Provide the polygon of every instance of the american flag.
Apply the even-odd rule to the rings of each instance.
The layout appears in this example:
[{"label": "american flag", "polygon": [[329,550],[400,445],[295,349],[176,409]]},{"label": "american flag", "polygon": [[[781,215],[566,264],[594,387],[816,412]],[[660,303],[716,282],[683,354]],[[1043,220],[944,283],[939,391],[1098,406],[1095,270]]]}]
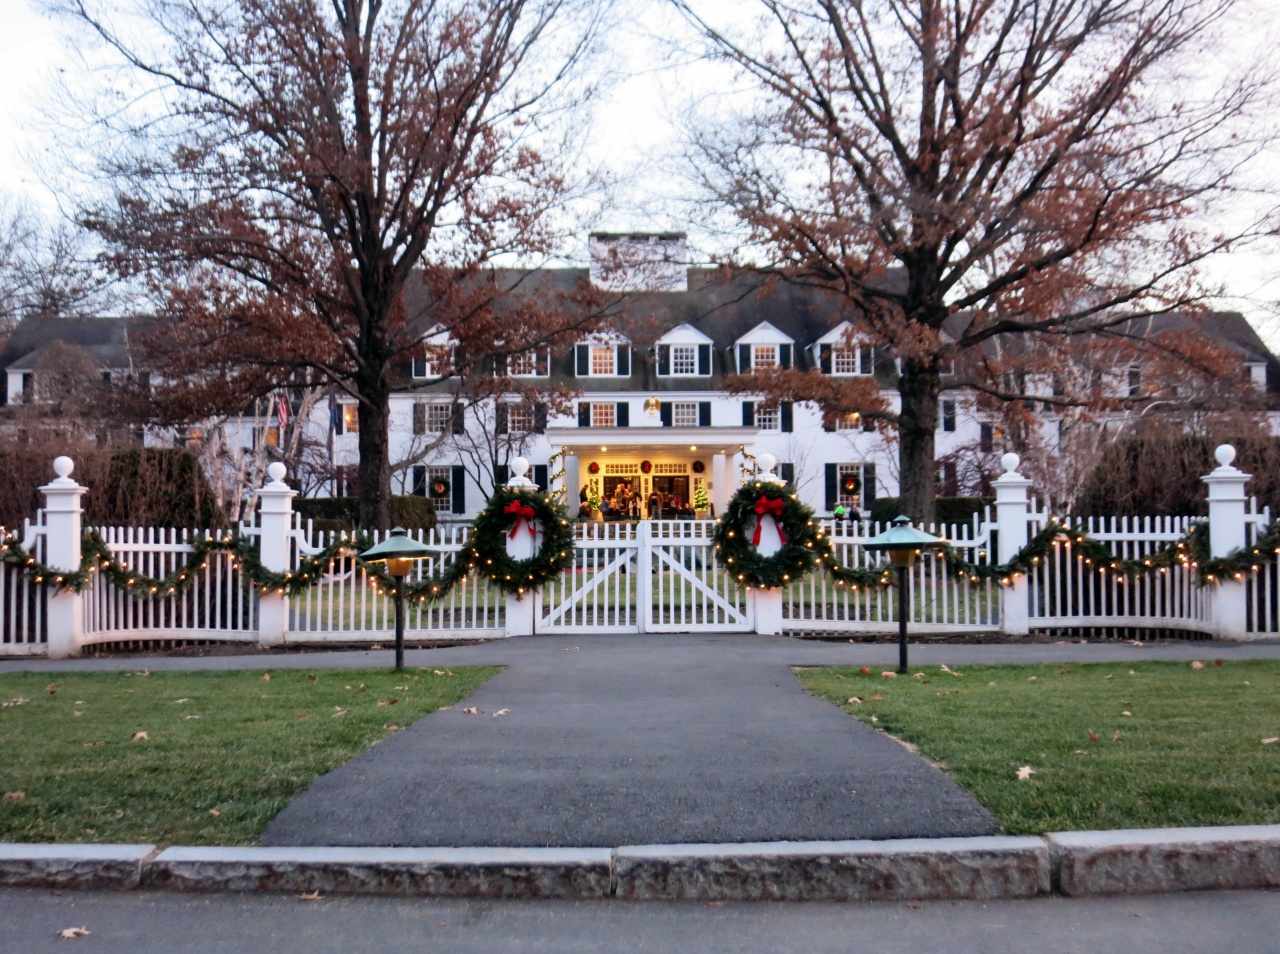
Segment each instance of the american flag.
[{"label": "american flag", "polygon": [[282,436],[287,425],[289,414],[288,404],[285,396],[282,392],[278,397],[277,416],[277,421]]}]

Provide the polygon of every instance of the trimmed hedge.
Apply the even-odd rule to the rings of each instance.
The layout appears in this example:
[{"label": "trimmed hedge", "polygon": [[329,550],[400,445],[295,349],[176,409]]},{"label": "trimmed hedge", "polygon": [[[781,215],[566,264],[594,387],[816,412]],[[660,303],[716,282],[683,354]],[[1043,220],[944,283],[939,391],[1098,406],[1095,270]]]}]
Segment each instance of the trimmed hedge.
[{"label": "trimmed hedge", "polygon": [[[308,498],[295,500],[294,507],[304,518],[313,520],[316,530],[342,530],[351,531],[358,528],[358,515],[359,499],[354,497],[333,497],[329,498]],[[430,530],[436,526],[437,516],[433,501],[429,498],[411,495],[393,495],[390,500],[390,514],[392,526],[398,526],[410,530]]]},{"label": "trimmed hedge", "polygon": [[1144,515],[1206,515],[1207,488],[1200,478],[1218,466],[1212,454],[1219,444],[1230,443],[1238,450],[1234,465],[1252,476],[1245,489],[1260,505],[1280,509],[1280,437],[1228,437],[1218,438],[1183,436],[1122,439],[1108,448],[1078,494],[1075,513],[1081,516]]},{"label": "trimmed hedge", "polygon": [[[946,524],[968,524],[975,514],[981,514],[984,508],[994,502],[994,498],[982,497],[936,497],[935,502],[938,523]],[[903,512],[900,497],[880,497],[873,502],[870,512],[871,522],[889,523]]]}]

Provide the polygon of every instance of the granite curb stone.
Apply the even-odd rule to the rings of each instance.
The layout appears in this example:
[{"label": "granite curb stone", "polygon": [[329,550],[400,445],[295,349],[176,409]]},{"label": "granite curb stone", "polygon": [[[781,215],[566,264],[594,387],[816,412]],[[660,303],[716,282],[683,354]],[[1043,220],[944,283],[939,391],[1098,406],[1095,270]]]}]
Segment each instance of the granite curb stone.
[{"label": "granite curb stone", "polygon": [[1067,832],[1052,833],[1046,836],[1053,858],[1056,889],[1066,895],[1091,895],[1177,892],[1203,890],[1280,887],[1280,825],[1263,825],[1131,830]]},{"label": "granite curb stone", "polygon": [[286,847],[256,848],[172,847],[160,853],[148,866],[144,886],[183,891],[237,891],[279,893],[307,892],[488,898],[608,898],[611,887],[611,850],[604,848],[415,848]]},{"label": "granite curb stone", "polygon": [[104,844],[44,844],[0,843],[0,885],[7,887],[38,887],[72,889],[133,889],[141,885],[144,863],[157,852],[154,845]]},{"label": "granite curb stone", "polygon": [[961,838],[760,843],[750,844],[622,846],[614,852],[614,867],[618,898],[640,900],[769,900],[792,901],[894,900],[1022,898],[1050,892],[1050,856],[1043,838],[988,836]]}]

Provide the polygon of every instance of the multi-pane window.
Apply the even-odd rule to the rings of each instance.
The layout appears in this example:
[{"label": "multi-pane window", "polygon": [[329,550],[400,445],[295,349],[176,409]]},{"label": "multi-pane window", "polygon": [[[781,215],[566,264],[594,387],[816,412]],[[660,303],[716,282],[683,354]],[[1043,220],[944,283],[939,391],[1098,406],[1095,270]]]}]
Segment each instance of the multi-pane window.
[{"label": "multi-pane window", "polygon": [[426,428],[428,433],[443,433],[448,429],[451,417],[452,409],[449,404],[435,403],[426,405]]},{"label": "multi-pane window", "polygon": [[434,378],[438,376],[435,358],[421,357],[415,357],[412,361],[412,375],[414,379],[423,379]]},{"label": "multi-pane window", "polygon": [[452,510],[451,468],[447,466],[427,467],[427,478],[426,495],[431,498],[437,511],[446,513]]},{"label": "multi-pane window", "polygon": [[863,496],[864,467],[859,463],[843,463],[837,465],[837,485],[838,501],[847,508],[859,509]]},{"label": "multi-pane window", "polygon": [[753,345],[752,350],[752,370],[772,369],[778,366],[778,346],[773,344],[767,345]]},{"label": "multi-pane window", "polygon": [[358,406],[354,404],[344,404],[342,407],[342,412],[343,432],[349,434],[355,434],[359,433],[359,421]]},{"label": "multi-pane window", "polygon": [[699,426],[699,411],[697,402],[672,402],[672,425],[678,427],[694,427]]},{"label": "multi-pane window", "polygon": [[507,424],[509,431],[519,433],[531,433],[534,429],[534,409],[531,403],[514,403],[506,406]]},{"label": "multi-pane window", "polygon": [[671,350],[671,374],[685,376],[697,374],[697,345],[672,345]]},{"label": "multi-pane window", "polygon": [[941,427],[944,432],[954,432],[956,429],[956,402],[953,400],[944,400],[940,402],[940,421]]},{"label": "multi-pane window", "polygon": [[539,374],[538,367],[538,356],[536,351],[529,351],[511,355],[508,360],[508,371],[511,376],[535,376]]},{"label": "multi-pane window", "polygon": [[612,345],[590,345],[590,374],[595,375],[607,376],[616,374],[616,348]]},{"label": "multi-pane window", "polygon": [[838,431],[860,430],[863,424],[861,415],[857,412],[849,412],[838,416],[836,420],[836,426]]},{"label": "multi-pane window", "polygon": [[873,349],[871,345],[858,345],[853,347],[840,347],[832,349],[832,373],[838,375],[869,375],[873,373]]},{"label": "multi-pane window", "polygon": [[616,427],[616,405],[611,403],[591,403],[591,427]]},{"label": "multi-pane window", "polygon": [[767,408],[757,407],[755,410],[755,426],[762,430],[780,430],[780,424],[779,407]]}]

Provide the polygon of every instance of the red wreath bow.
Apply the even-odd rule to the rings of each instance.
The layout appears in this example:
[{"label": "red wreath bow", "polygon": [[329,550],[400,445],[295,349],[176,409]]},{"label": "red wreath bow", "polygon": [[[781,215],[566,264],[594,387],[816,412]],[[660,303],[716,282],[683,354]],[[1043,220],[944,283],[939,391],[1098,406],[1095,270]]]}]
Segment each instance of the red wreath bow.
[{"label": "red wreath bow", "polygon": [[780,542],[785,545],[788,541],[781,525],[781,518],[785,502],[781,499],[769,499],[762,497],[755,504],[755,512],[757,516],[756,524],[752,542],[752,546],[759,546],[763,519],[766,514],[773,516]]},{"label": "red wreath bow", "polygon": [[509,533],[510,538],[516,536],[522,519],[531,536],[536,535],[532,521],[536,514],[535,509],[531,506],[513,500],[504,508],[503,512],[514,516],[514,522]]}]

